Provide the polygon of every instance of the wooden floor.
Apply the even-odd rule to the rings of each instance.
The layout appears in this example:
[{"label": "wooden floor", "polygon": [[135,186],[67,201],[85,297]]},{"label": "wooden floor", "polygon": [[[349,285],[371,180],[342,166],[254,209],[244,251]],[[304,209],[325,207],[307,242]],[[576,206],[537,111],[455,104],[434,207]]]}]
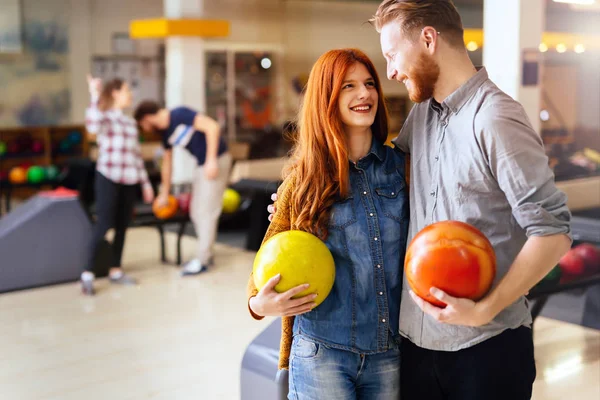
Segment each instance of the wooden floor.
[{"label": "wooden floor", "polygon": [[[140,228],[129,231],[124,260],[127,269],[142,282],[137,287],[114,287],[104,280],[98,281],[96,298],[81,297],[77,284],[68,284],[0,295],[0,400],[59,400],[207,399],[240,399],[239,380],[241,360],[247,345],[271,320],[255,321],[247,317],[245,287],[254,254],[221,245],[217,249],[217,267],[205,275],[182,279],[175,267],[161,265],[158,261],[157,233],[151,229]],[[534,400],[600,400],[600,332],[541,318],[536,323],[535,334],[538,377],[534,389]],[[194,241],[186,237],[183,244],[185,257],[193,255]],[[174,236],[168,236],[168,248],[174,249]]]}]

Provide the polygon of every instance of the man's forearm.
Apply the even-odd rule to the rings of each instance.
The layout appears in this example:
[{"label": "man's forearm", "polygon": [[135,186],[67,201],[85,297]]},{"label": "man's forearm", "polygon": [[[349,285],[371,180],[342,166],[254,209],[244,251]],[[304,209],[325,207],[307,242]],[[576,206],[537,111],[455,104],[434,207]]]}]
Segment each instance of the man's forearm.
[{"label": "man's forearm", "polygon": [[551,269],[555,266],[563,255],[569,250],[571,242],[567,235],[560,234],[556,235],[532,237],[528,239],[507,273],[501,281],[481,302],[493,317],[512,304],[519,298],[525,294],[542,279],[546,276]]},{"label": "man's forearm", "polygon": [[216,160],[218,155],[219,138],[220,132],[219,132],[218,126],[206,132],[207,151],[206,156],[206,160]]},{"label": "man's forearm", "polygon": [[165,151],[162,162],[161,171],[161,192],[166,194],[170,193],[171,184],[172,164],[172,152],[171,150]]}]

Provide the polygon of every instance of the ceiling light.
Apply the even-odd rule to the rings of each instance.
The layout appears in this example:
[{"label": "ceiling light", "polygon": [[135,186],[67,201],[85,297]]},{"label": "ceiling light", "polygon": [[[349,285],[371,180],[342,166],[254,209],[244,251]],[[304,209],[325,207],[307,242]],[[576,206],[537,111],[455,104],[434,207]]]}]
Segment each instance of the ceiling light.
[{"label": "ceiling light", "polygon": [[470,41],[466,46],[469,51],[475,51],[479,48],[478,44],[474,41]]},{"label": "ceiling light", "polygon": [[272,63],[270,59],[266,57],[261,60],[261,66],[265,69],[269,69],[271,67]]},{"label": "ceiling light", "polygon": [[554,2],[559,3],[575,4],[580,5],[591,5],[595,3],[595,0],[553,0]]}]

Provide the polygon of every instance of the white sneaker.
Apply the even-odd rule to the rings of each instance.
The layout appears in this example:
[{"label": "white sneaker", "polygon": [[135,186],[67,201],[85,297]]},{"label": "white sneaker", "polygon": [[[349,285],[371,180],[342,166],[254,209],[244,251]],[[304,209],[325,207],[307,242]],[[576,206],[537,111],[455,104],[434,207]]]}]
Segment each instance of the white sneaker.
[{"label": "white sneaker", "polygon": [[202,265],[200,261],[197,259],[192,259],[184,265],[181,275],[183,276],[196,275],[207,270],[207,267]]}]

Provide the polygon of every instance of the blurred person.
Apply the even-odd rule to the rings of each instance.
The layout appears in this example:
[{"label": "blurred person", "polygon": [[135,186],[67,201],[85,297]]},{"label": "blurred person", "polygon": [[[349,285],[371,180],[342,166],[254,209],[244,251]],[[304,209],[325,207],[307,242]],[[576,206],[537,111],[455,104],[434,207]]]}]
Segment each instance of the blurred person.
[{"label": "blurred person", "polygon": [[171,110],[159,106],[156,102],[148,100],[140,103],[133,115],[142,130],[149,132],[160,132],[164,150],[161,172],[161,186],[156,201],[160,205],[165,205],[171,191],[173,154],[172,149],[176,145],[193,155],[197,162],[192,185],[192,193],[189,214],[194,226],[197,237],[196,257],[185,264],[182,271],[183,276],[196,275],[208,270],[214,263],[214,249],[219,221],[223,206],[223,195],[228,183],[232,161],[227,144],[221,134],[220,126],[215,120],[188,107],[177,107]]},{"label": "blurred person", "polygon": [[154,192],[141,156],[137,126],[134,119],[124,114],[124,110],[130,107],[132,102],[132,95],[129,85],[121,79],[113,79],[103,84],[100,79],[88,76],[88,85],[91,98],[91,103],[86,112],[86,128],[89,134],[95,135],[98,149],[94,187],[96,204],[96,221],[94,225],[88,261],[81,276],[81,284],[83,295],[95,295],[93,265],[98,247],[109,229],[114,228],[115,233],[112,245],[112,263],[109,272],[109,279],[111,283],[134,285],[137,281],[123,272],[121,266],[121,260],[127,228],[132,216],[139,185],[142,185],[143,202],[150,203],[154,200]]}]

